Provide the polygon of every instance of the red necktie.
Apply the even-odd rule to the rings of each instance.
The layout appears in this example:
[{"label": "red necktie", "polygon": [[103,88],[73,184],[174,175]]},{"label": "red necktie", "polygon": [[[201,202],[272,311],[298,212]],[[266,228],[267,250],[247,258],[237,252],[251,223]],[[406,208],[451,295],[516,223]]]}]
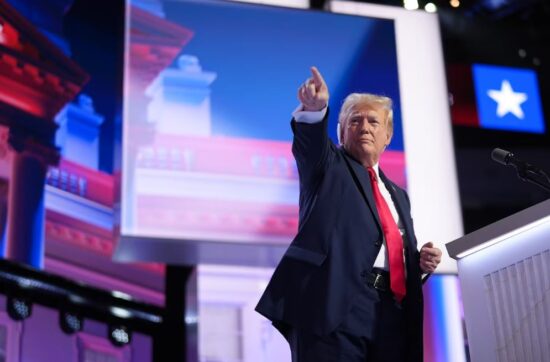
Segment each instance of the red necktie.
[{"label": "red necktie", "polygon": [[406,289],[404,265],[403,250],[403,240],[395,221],[387,204],[379,189],[377,179],[377,175],[372,167],[368,167],[372,187],[376,205],[381,223],[388,251],[390,276],[390,287],[397,301],[400,303],[406,294]]}]

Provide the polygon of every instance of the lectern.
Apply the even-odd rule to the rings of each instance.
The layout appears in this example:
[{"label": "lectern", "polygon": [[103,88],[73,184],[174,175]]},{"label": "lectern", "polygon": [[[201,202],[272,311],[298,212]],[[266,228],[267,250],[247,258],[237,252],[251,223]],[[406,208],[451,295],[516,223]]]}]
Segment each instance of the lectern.
[{"label": "lectern", "polygon": [[550,361],[550,199],[538,204],[446,244],[449,255],[458,261],[458,270],[462,293],[467,335],[472,361]]}]

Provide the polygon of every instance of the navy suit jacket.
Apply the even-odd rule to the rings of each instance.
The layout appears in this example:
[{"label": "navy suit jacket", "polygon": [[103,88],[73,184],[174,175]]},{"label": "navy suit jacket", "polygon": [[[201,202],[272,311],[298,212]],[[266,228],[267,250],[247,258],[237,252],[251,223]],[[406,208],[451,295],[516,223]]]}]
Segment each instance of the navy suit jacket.
[{"label": "navy suit jacket", "polygon": [[[364,285],[365,274],[370,272],[382,244],[383,236],[368,173],[362,165],[342,149],[335,146],[329,138],[327,131],[328,114],[322,122],[310,124],[291,121],[294,137],[292,150],[298,166],[300,185],[300,216],[299,231],[282,258],[256,308],[258,312],[274,322],[275,326],[289,326],[305,329],[320,335],[328,334],[336,328],[344,319]],[[407,193],[389,180],[380,169],[380,176],[389,190],[405,230],[404,238],[407,278],[407,295],[403,301],[407,322],[408,355],[411,360],[422,361],[422,331],[423,307],[421,273],[419,265],[419,255],[410,212],[410,205]]]}]

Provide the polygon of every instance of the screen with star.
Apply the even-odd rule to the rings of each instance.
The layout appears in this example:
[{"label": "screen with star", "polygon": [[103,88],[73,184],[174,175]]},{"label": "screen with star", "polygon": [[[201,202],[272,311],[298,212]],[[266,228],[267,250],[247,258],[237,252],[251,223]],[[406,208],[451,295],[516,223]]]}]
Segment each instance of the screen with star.
[{"label": "screen with star", "polygon": [[545,134],[545,124],[542,109],[536,72],[530,69],[481,64],[474,64],[470,67],[460,66],[451,67],[449,78],[450,89],[453,96],[452,118],[454,124],[478,127],[488,129]]}]

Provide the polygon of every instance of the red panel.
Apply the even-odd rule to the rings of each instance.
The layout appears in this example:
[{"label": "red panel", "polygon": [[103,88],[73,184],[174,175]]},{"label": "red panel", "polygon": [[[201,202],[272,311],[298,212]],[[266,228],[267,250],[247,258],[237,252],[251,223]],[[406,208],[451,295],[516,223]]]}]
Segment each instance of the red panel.
[{"label": "red panel", "polygon": [[452,123],[456,125],[479,127],[479,119],[477,111],[476,100],[473,82],[472,70],[470,65],[455,64],[447,66],[447,71],[448,87],[452,97],[451,104],[451,113]]},{"label": "red panel", "polygon": [[[92,169],[70,161],[62,159],[58,167],[50,169],[50,174],[47,180],[48,184],[59,188],[66,189],[71,192],[75,193],[88,199],[97,202],[106,206],[112,207],[114,203],[114,178],[112,175]],[[59,174],[56,180],[52,180],[52,170],[56,170],[58,173],[65,172],[68,179],[71,177],[78,179],[84,179],[86,185],[84,189],[77,188],[73,190],[68,186],[62,188]]]},{"label": "red panel", "polygon": [[[260,176],[274,178],[297,179],[297,173],[295,169],[295,162],[291,152],[291,142],[244,139],[224,137],[204,137],[172,136],[164,134],[157,134],[153,146],[142,149],[137,158],[137,167],[143,168],[170,169],[181,169],[186,171],[245,176]],[[177,157],[172,153],[176,152]]]}]

